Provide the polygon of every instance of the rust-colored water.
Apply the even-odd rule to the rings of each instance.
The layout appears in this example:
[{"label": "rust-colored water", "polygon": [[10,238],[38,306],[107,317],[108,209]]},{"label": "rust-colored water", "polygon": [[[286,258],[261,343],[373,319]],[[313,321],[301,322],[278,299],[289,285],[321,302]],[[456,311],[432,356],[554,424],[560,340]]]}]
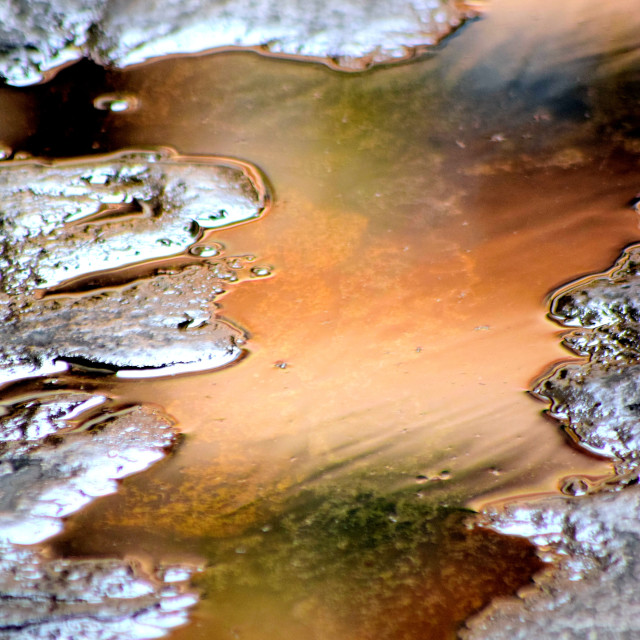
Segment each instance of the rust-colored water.
[{"label": "rust-colored water", "polygon": [[[187,435],[177,454],[73,518],[55,548],[70,554],[127,554],[231,563],[218,548],[245,544],[263,524],[281,516],[302,491],[344,495],[345,506],[359,488],[436,505],[479,507],[484,501],[523,492],[554,491],[563,475],[607,475],[609,466],[572,448],[526,391],[537,374],[566,354],[559,348],[558,328],[545,319],[547,293],[581,274],[607,267],[623,247],[640,236],[636,215],[625,204],[639,189],[637,124],[638,18],[634,0],[603,4],[594,0],[497,2],[484,20],[468,25],[431,58],[348,77],[318,65],[271,60],[238,53],[165,61],[122,72],[103,72],[84,64],[62,71],[52,84],[11,94],[11,99],[49,108],[34,131],[10,144],[39,154],[66,155],[144,145],[171,145],[184,154],[225,154],[257,164],[271,180],[276,199],[266,219],[215,235],[233,254],[249,252],[275,267],[274,276],[231,291],[223,301],[222,313],[250,331],[250,356],[237,366],[212,374],[139,382],[107,381],[111,393],[164,405]],[[290,633],[316,638],[449,638],[461,621],[495,594],[512,592],[538,566],[525,546],[476,532],[444,518],[416,553],[426,569],[398,592],[364,584],[357,554],[342,566],[347,601],[369,588],[376,605],[358,603],[336,613],[325,596],[341,581],[325,577],[296,601],[298,573],[282,574],[289,587],[271,588],[269,563],[245,568],[255,583],[242,587],[243,564],[226,587],[203,577],[210,595],[195,612],[195,623],[175,633],[175,638],[278,638]],[[140,101],[135,112],[112,113],[92,109],[97,96],[126,91]],[[263,554],[274,562],[282,557],[271,548]],[[282,546],[299,539],[279,533]]]}]

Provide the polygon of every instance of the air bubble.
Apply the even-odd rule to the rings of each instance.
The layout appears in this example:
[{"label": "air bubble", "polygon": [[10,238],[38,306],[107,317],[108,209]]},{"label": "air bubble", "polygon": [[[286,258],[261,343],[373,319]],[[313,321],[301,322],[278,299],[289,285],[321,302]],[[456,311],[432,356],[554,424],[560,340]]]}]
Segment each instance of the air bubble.
[{"label": "air bubble", "polygon": [[563,494],[571,496],[581,496],[587,494],[589,490],[589,484],[582,478],[573,476],[563,479],[560,483],[560,490]]},{"label": "air bubble", "polygon": [[115,112],[135,111],[139,106],[139,102],[138,98],[130,94],[105,94],[95,98],[93,102],[93,107],[99,110]]},{"label": "air bubble", "polygon": [[251,277],[265,277],[271,275],[271,268],[266,266],[258,266],[251,268]]},{"label": "air bubble", "polygon": [[224,246],[219,243],[212,243],[205,245],[197,245],[193,246],[189,249],[189,253],[195,256],[206,258],[213,257],[220,255],[224,250]]}]

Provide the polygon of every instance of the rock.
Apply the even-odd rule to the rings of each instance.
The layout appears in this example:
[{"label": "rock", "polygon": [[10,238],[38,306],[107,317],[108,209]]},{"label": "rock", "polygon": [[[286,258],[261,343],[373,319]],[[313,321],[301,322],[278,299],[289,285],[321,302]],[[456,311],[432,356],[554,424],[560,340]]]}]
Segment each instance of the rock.
[{"label": "rock", "polygon": [[216,157],[185,157],[166,149],[158,151],[122,151],[114,154],[58,161],[30,160],[0,163],[0,266],[2,273],[1,287],[7,295],[23,295],[37,288],[51,288],[69,280],[97,272],[124,267],[183,253],[198,242],[206,231],[230,226],[261,217],[267,205],[268,195],[264,182],[255,168],[237,161]]},{"label": "rock", "polygon": [[4,405],[5,414],[0,419],[0,638],[9,640],[93,638],[107,640],[123,638],[153,638],[162,636],[171,628],[186,622],[187,610],[197,599],[185,586],[193,567],[172,567],[158,576],[147,575],[136,563],[115,559],[51,559],[42,551],[19,546],[41,542],[63,529],[63,519],[97,497],[116,491],[118,479],[143,470],[161,458],[176,444],[177,434],[170,419],[156,408],[140,405],[122,407],[105,397],[81,392],[53,391]]},{"label": "rock", "polygon": [[251,47],[268,54],[321,59],[340,69],[361,70],[373,64],[390,62],[412,57],[416,49],[435,44],[470,17],[482,3],[457,0],[351,0],[340,2],[300,2],[296,0],[194,0],[179,2],[172,0],[52,0],[36,3],[24,0],[12,0],[0,15],[0,41],[3,52],[0,56],[0,72],[9,84],[22,85],[38,82],[51,70],[67,61],[86,56],[102,64],[122,67],[162,56],[236,47]]},{"label": "rock", "polygon": [[551,497],[535,500],[517,500],[500,510],[487,513],[483,521],[493,529],[506,534],[526,536],[540,546],[557,554],[557,567],[535,577],[535,585],[521,590],[520,597],[497,600],[481,613],[467,622],[467,628],[458,634],[464,640],[528,640],[532,639],[567,640],[603,639],[620,640],[636,638],[640,633],[640,600],[637,593],[638,571],[640,564],[640,487],[632,486],[620,491],[606,492],[575,498]]}]

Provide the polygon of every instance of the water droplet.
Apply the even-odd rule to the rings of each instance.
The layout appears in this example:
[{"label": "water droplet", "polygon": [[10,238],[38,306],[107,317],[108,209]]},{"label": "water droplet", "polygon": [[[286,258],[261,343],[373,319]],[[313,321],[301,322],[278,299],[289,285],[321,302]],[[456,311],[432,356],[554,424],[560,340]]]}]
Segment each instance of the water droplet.
[{"label": "water droplet", "polygon": [[130,94],[103,94],[103,95],[96,97],[93,102],[94,109],[115,112],[135,111],[139,106],[139,102],[138,98]]},{"label": "water droplet", "polygon": [[224,251],[225,247],[220,243],[212,243],[205,245],[196,245],[191,247],[189,251],[192,255],[205,258],[218,256]]},{"label": "water droplet", "polygon": [[489,471],[489,473],[495,476],[500,476],[502,472],[499,468],[495,467],[490,467],[488,471]]},{"label": "water droplet", "polygon": [[278,361],[274,363],[274,367],[282,369],[286,369],[289,365],[286,361]]},{"label": "water droplet", "polygon": [[265,277],[271,275],[271,268],[266,266],[258,266],[251,268],[251,277]]},{"label": "water droplet", "polygon": [[13,150],[8,145],[1,143],[0,144],[0,160],[6,160],[10,158],[13,152]]}]

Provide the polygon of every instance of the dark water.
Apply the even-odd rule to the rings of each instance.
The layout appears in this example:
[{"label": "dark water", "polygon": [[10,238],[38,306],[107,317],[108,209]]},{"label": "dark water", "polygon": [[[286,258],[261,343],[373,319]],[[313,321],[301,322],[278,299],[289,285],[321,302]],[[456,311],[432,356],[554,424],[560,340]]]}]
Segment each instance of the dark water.
[{"label": "dark water", "polygon": [[[497,594],[511,593],[540,566],[523,542],[469,529],[462,508],[521,493],[552,491],[569,475],[605,476],[610,467],[573,449],[525,390],[546,365],[567,356],[558,346],[557,328],[545,319],[545,295],[563,282],[607,266],[638,234],[636,214],[626,205],[638,190],[638,20],[633,1],[603,4],[590,0],[546,2],[496,2],[484,19],[467,25],[436,52],[412,63],[346,76],[321,66],[235,53],[168,60],[121,72],[80,63],[63,71],[49,84],[22,90],[2,90],[10,114],[2,140],[13,149],[57,157],[112,151],[125,147],[172,146],[181,154],[220,154],[256,164],[266,175],[274,192],[274,206],[263,220],[215,234],[230,255],[253,254],[275,268],[273,278],[249,282],[222,297],[223,314],[250,332],[249,356],[237,366],[211,374],[142,381],[76,379],[74,383],[104,390],[126,401],[161,403],[187,434],[177,453],[72,518],[52,549],[64,555],[128,555],[210,563],[197,580],[205,595],[191,625],[174,633],[176,638],[274,638],[294,633],[315,638],[449,638],[461,622]],[[134,107],[120,112],[93,106],[110,95],[125,96]]]}]

